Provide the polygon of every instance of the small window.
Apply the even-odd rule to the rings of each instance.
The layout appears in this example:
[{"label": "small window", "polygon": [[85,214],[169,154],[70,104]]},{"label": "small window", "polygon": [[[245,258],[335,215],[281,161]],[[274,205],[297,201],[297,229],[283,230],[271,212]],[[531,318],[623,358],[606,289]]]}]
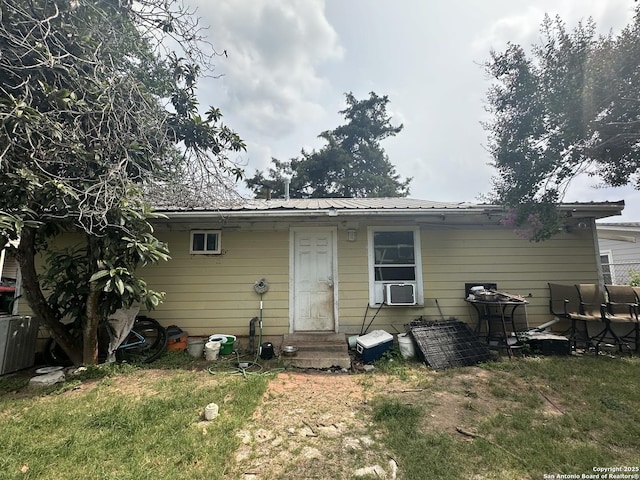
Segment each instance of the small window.
[{"label": "small window", "polygon": [[614,278],[611,257],[611,252],[601,252],[600,255],[601,268],[603,277],[603,283],[609,285],[614,284],[615,279]]},{"label": "small window", "polygon": [[214,231],[191,231],[191,241],[190,254],[221,254],[221,233],[218,229]]}]

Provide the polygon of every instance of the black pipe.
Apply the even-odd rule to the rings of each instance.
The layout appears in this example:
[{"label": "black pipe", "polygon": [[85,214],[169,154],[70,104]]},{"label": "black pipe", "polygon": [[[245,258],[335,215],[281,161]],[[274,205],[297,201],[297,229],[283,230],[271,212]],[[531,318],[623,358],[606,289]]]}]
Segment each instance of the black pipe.
[{"label": "black pipe", "polygon": [[259,317],[254,317],[250,320],[249,329],[249,344],[250,354],[256,353],[255,352],[255,348],[254,344],[255,340],[255,323],[259,321]]}]

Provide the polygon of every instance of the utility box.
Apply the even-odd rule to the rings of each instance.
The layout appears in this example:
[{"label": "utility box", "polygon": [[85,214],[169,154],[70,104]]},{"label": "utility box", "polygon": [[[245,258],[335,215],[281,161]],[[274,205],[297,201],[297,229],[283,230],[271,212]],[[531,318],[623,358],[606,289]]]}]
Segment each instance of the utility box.
[{"label": "utility box", "polygon": [[0,375],[28,368],[33,366],[35,362],[35,357],[36,343],[38,331],[38,323],[37,319],[29,316],[0,316]]},{"label": "utility box", "polygon": [[384,330],[375,330],[367,334],[357,338],[356,350],[364,364],[369,363],[381,358],[384,352],[390,349],[393,345],[393,336]]}]

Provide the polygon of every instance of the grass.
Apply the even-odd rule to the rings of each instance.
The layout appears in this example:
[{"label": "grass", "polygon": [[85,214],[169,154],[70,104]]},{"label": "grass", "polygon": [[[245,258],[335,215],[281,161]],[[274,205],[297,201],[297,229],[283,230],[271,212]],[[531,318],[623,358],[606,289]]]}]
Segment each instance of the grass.
[{"label": "grass", "polygon": [[[401,479],[541,479],[548,475],[580,475],[593,473],[593,467],[639,467],[640,459],[639,358],[598,356],[521,358],[492,362],[476,367],[434,372],[403,360],[393,351],[375,364],[377,373],[358,375],[354,380],[376,397],[353,412],[368,418],[379,449],[391,453],[399,466]],[[112,365],[91,367],[62,384],[38,391],[25,387],[29,378],[18,375],[0,377],[0,479],[168,479],[172,478],[223,479],[241,441],[234,433],[245,428],[260,402],[270,377],[263,375],[227,375],[223,369],[210,373],[184,354],[166,354],[152,366]],[[220,416],[212,422],[203,422],[201,415],[205,405],[215,401],[220,407]],[[379,374],[405,385],[406,389],[391,388],[380,394]],[[314,463],[315,478],[330,470],[332,459],[328,453],[324,466]],[[343,453],[357,457],[365,452]],[[439,417],[452,416],[448,423]]]},{"label": "grass", "polygon": [[[410,403],[403,397],[384,395],[378,397],[373,404],[373,420],[384,430],[384,440],[402,467],[405,479],[463,479],[467,478],[518,479],[536,479],[559,474],[572,475],[593,474],[593,467],[619,466],[637,468],[640,464],[640,411],[638,407],[640,368],[640,358],[611,358],[603,356],[519,358],[514,360],[489,363],[481,367],[490,374],[484,384],[482,393],[460,402],[463,412],[461,417],[467,426],[462,433],[453,429],[433,432],[425,428],[434,405],[433,397],[446,390],[452,391],[452,379],[463,374],[464,369],[458,369],[438,375],[427,392],[420,397],[412,397]],[[460,383],[468,389],[468,379]]]},{"label": "grass", "polygon": [[[3,452],[0,461],[0,477],[4,479],[59,479],[96,478],[105,479],[222,478],[227,459],[231,458],[239,442],[235,433],[251,415],[259,402],[267,383],[265,376],[213,378],[209,373],[174,369],[167,375],[146,376],[144,370],[131,366],[109,366],[105,368],[92,367],[71,381],[42,391],[17,390],[25,382],[14,379],[3,380],[0,386],[0,442]],[[212,402],[219,403],[221,416],[211,422],[202,422],[201,413],[205,405]],[[76,395],[74,389],[85,389]]]}]

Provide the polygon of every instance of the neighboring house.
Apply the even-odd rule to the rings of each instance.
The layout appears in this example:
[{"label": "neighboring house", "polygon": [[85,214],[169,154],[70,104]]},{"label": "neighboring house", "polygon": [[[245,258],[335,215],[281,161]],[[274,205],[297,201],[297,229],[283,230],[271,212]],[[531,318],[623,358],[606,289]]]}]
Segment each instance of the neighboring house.
[{"label": "neighboring house", "polygon": [[629,285],[633,273],[640,273],[640,223],[597,223],[597,227],[603,279],[605,284]]},{"label": "neighboring house", "polygon": [[16,280],[18,277],[18,271],[17,262],[8,249],[0,249],[0,315],[5,315],[13,312],[13,304],[16,287]]},{"label": "neighboring house", "polygon": [[18,270],[17,261],[14,256],[11,255],[10,250],[6,249],[2,249],[0,252],[0,282],[15,282],[17,278],[17,272]]},{"label": "neighboring house", "polygon": [[[172,260],[144,268],[143,275],[150,288],[166,292],[165,302],[150,314],[166,326],[176,324],[192,335],[227,334],[248,335],[250,319],[262,316],[265,336],[296,332],[341,332],[358,335],[364,328],[404,332],[404,325],[417,318],[432,320],[454,317],[475,325],[475,311],[464,301],[466,283],[497,283],[497,290],[526,296],[530,304],[519,312],[519,320],[533,326],[550,321],[547,283],[599,283],[599,259],[595,220],[621,214],[624,202],[562,204],[561,209],[567,221],[564,229],[547,242],[531,242],[500,223],[506,212],[497,206],[462,203],[442,203],[400,198],[374,198],[366,199],[291,199],[255,200],[217,211],[201,209],[163,209],[166,219],[156,221],[156,236],[169,244]],[[262,282],[270,287],[266,293],[257,293],[253,286]]]}]

